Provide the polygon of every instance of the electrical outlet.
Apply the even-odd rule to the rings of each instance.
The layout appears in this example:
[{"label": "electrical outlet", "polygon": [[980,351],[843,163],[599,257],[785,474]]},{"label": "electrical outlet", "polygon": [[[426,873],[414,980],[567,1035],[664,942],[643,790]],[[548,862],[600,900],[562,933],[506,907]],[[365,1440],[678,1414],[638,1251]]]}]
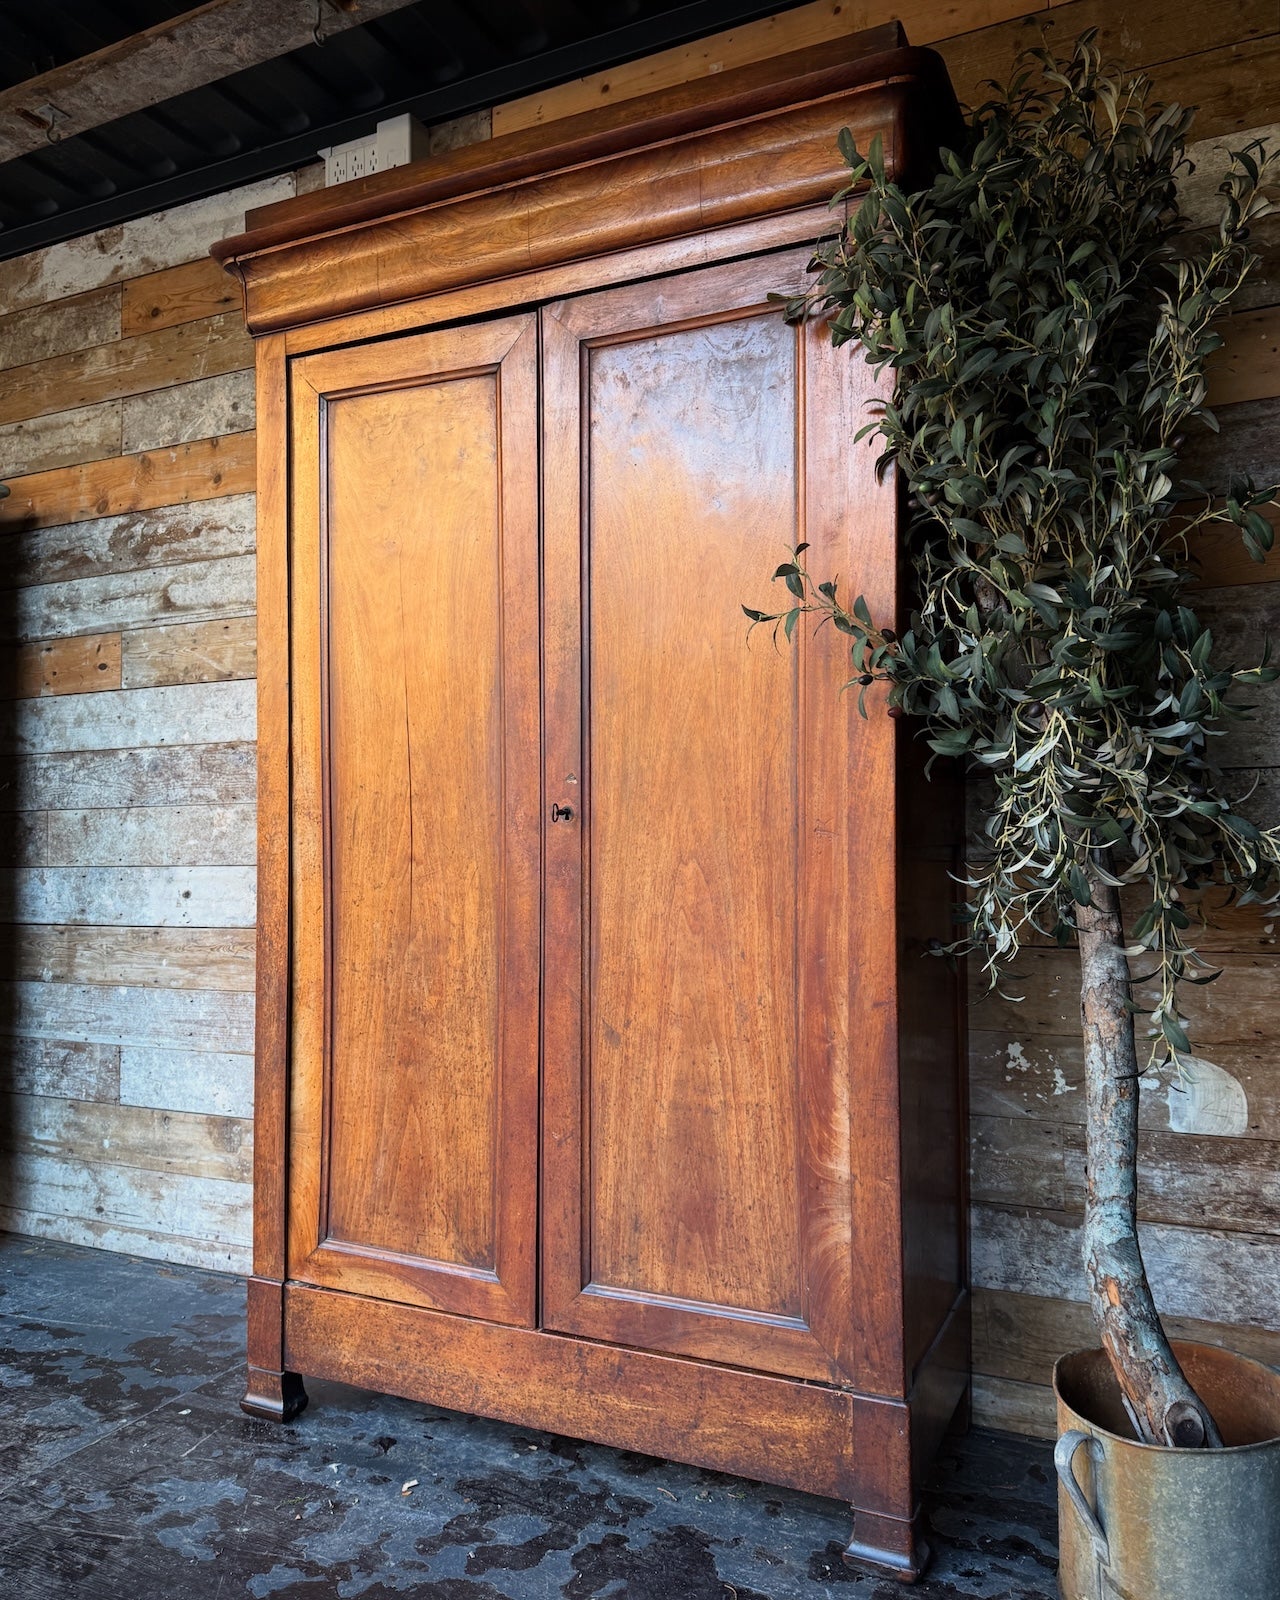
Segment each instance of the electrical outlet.
[{"label": "electrical outlet", "polygon": [[325,161],[325,182],[328,187],[351,181],[423,158],[429,153],[429,131],[408,113],[379,123],[375,132],[360,139],[318,151]]}]

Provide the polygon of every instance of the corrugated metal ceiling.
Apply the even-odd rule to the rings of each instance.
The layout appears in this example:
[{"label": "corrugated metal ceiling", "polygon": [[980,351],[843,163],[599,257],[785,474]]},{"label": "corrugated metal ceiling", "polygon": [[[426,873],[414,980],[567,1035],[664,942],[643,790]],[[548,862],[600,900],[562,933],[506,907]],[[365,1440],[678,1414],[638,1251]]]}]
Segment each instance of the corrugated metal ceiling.
[{"label": "corrugated metal ceiling", "polygon": [[[0,259],[300,165],[322,146],[361,136],[381,119],[409,110],[428,125],[786,8],[789,0],[423,0],[404,9],[119,119],[0,164]],[[190,9],[160,0],[4,0],[0,7],[0,88],[8,87]]]}]

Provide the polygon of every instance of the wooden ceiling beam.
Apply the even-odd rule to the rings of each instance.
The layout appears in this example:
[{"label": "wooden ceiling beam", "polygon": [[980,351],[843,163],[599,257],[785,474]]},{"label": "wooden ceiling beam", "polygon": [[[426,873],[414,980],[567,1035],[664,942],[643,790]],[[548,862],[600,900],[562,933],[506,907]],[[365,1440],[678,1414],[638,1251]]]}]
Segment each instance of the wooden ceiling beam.
[{"label": "wooden ceiling beam", "polygon": [[0,92],[0,163],[42,149],[48,142],[73,136],[315,42],[317,23],[324,38],[402,9],[414,0],[208,0],[191,10]]}]

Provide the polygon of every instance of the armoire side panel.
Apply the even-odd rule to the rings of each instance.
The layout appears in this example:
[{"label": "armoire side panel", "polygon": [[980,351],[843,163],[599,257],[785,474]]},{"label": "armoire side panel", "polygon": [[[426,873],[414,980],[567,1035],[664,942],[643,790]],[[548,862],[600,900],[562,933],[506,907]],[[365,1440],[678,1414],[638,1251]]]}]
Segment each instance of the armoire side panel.
[{"label": "armoire side panel", "polygon": [[[531,1321],[537,1053],[538,833],[536,558],[533,320],[524,319],[313,359],[302,365],[313,400],[299,426],[316,431],[316,542],[298,558],[316,565],[315,673],[300,690],[302,716],[318,721],[317,770],[302,776],[318,793],[325,900],[302,937],[321,938],[319,1057],[302,1081],[300,1143],[315,1180],[314,1214],[297,1218],[314,1236],[294,1235],[309,1257],[291,1275],[521,1322]],[[513,503],[503,478],[520,471],[522,502]]]}]

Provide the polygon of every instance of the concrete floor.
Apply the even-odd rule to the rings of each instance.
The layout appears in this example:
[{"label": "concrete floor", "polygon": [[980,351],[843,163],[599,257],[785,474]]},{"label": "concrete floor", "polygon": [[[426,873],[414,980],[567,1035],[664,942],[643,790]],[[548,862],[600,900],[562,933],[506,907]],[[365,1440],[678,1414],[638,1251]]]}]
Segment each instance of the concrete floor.
[{"label": "concrete floor", "polygon": [[[285,1429],[246,1418],[237,1408],[242,1388],[243,1286],[234,1278],[0,1234],[0,1595],[5,1600],[316,1600],[413,1596],[418,1600],[843,1600],[898,1600],[899,1586],[849,1572],[839,1559],[849,1515],[840,1503],[328,1384],[310,1383],[311,1406]],[[1049,1448],[976,1433],[946,1452],[930,1502],[937,1558],[926,1581],[910,1592],[924,1600],[1050,1600],[1055,1591],[1055,1509]]]}]

